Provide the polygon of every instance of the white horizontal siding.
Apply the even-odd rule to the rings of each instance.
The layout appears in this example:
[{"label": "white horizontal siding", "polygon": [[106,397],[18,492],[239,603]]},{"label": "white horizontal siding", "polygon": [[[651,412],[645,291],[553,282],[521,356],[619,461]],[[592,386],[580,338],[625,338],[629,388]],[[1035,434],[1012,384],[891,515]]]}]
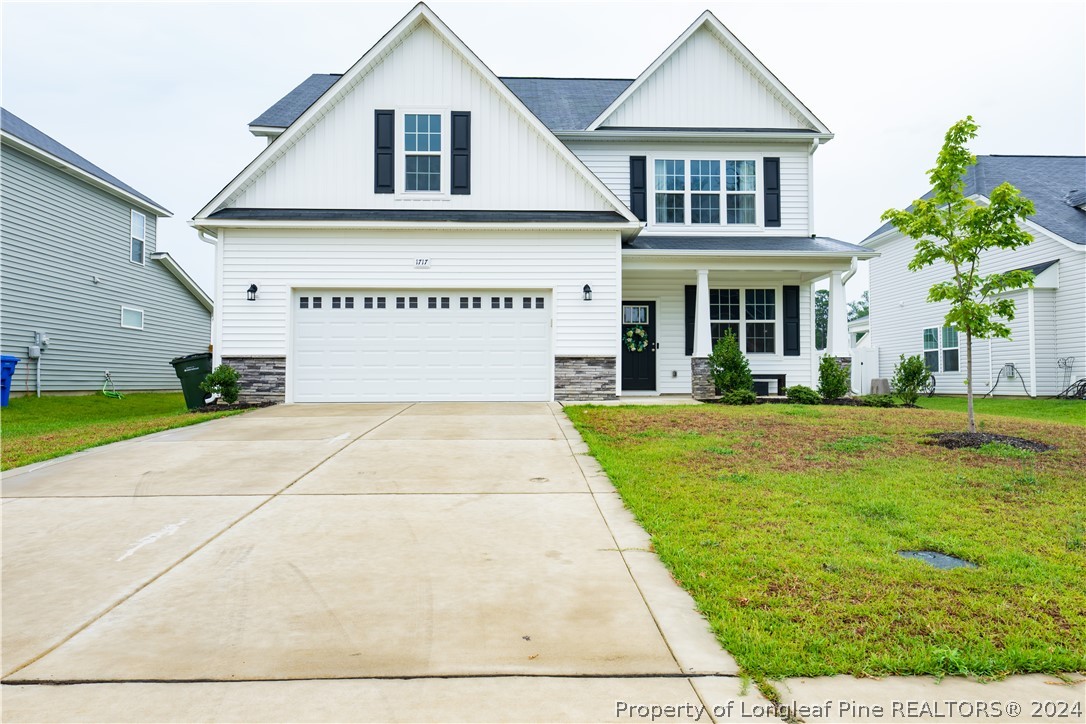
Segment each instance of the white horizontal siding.
[{"label": "white horizontal siding", "polygon": [[[567,141],[567,145],[620,200],[629,205],[629,157],[645,155],[648,160],[648,185],[649,229],[670,233],[688,233],[693,232],[742,235],[763,234],[777,235],[788,234],[808,235],[809,231],[809,160],[810,148],[807,143],[760,143],[719,141],[710,143]],[[652,223],[653,194],[653,159],[752,158],[758,160],[757,195],[756,207],[760,225],[764,209],[762,171],[764,157],[779,157],[781,161],[781,227],[765,228],[693,225],[684,227],[656,226]]]},{"label": "white horizontal siding", "polygon": [[[811,376],[813,349],[810,284],[800,282],[796,275],[785,274],[769,275],[757,275],[722,272],[709,273],[709,288],[775,288],[778,309],[776,354],[754,354],[747,356],[754,374],[787,375],[787,385],[813,385]],[[691,392],[691,357],[685,353],[685,285],[696,285],[696,271],[626,272],[623,276],[623,302],[656,301],[657,391],[663,394],[687,394]],[[783,314],[781,288],[786,285],[798,285],[800,289],[800,356],[786,356],[779,353],[783,346]]]},{"label": "white horizontal siding", "polygon": [[[222,255],[221,338],[216,351],[223,356],[265,355],[280,356],[288,354],[290,288],[531,289],[553,289],[555,355],[563,356],[592,355],[614,356],[617,352],[617,312],[619,241],[616,232],[385,232],[314,230],[227,230]],[[245,291],[252,282],[259,286],[257,302],[247,302]],[[413,262],[418,257],[431,258],[431,269],[416,270]],[[593,301],[583,302],[582,289],[586,283],[592,285]]]},{"label": "white horizontal siding", "polygon": [[[226,201],[226,207],[289,208],[611,210],[610,203],[496,91],[494,87],[426,23],[421,23],[354,84],[331,102],[317,119],[278,154],[274,163]],[[433,197],[374,193],[374,109],[437,113],[455,111],[471,111],[471,194]],[[395,159],[397,192],[404,189],[404,163],[401,153]],[[443,158],[443,189],[448,191],[448,155]],[[397,114],[397,144],[402,144],[403,124]],[[442,141],[447,152],[450,138],[446,124]]]},{"label": "white horizontal siding", "polygon": [[[984,252],[979,268],[983,274],[1006,271],[1059,259],[1059,289],[1054,291],[1035,290],[1034,315],[1037,328],[1035,344],[1036,370],[1030,365],[1027,293],[1023,290],[1008,295],[1016,302],[1016,318],[1011,324],[1012,340],[977,341],[974,345],[974,389],[982,394],[990,388],[1003,364],[1011,362],[1026,376],[1027,390],[1033,374],[1037,375],[1037,395],[1054,395],[1063,376],[1056,373],[1056,358],[1075,356],[1075,377],[1086,376],[1086,250],[1072,248],[1042,232],[1034,232],[1035,241],[1028,246],[1012,252],[999,250]],[[880,373],[889,378],[901,354],[912,355],[922,353],[922,329],[929,327],[941,327],[948,308],[946,303],[933,304],[925,300],[932,284],[950,277],[945,265],[935,265],[913,273],[906,268],[915,253],[913,240],[898,236],[876,248],[882,255],[870,262],[871,344],[880,350]],[[950,394],[964,394],[966,365],[965,340],[961,334],[960,373],[937,373],[937,392]],[[999,381],[996,394],[1025,394],[1020,382]]]},{"label": "white horizontal siding", "polygon": [[624,102],[603,122],[602,126],[621,126],[805,128],[805,124],[762,79],[706,26],[697,31],[681,46]]}]

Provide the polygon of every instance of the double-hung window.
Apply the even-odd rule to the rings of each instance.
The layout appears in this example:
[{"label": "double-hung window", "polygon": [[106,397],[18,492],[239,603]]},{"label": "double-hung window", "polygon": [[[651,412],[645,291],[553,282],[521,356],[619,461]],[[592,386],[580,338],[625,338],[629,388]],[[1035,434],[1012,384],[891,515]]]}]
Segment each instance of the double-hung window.
[{"label": "double-hung window", "polygon": [[923,338],[924,360],[927,369],[931,372],[937,372],[940,370],[939,363],[939,327],[934,328],[927,328],[923,330]]},{"label": "double-hung window", "polygon": [[748,353],[774,354],[775,350],[777,316],[776,289],[752,289],[709,289],[711,338],[714,346],[728,332],[734,334],[740,347]]},{"label": "double-hung window", "polygon": [[942,328],[942,360],[944,372],[955,372],[959,371],[959,353],[958,330],[952,326]]},{"label": "double-hung window", "polygon": [[655,163],[656,223],[667,224],[685,224],[685,160],[671,160],[657,159]]},{"label": "double-hung window", "polygon": [[695,158],[691,159],[655,159],[654,164],[655,224],[709,225],[752,225],[758,223],[757,208],[757,164],[755,160],[729,160]]},{"label": "double-hung window", "polygon": [[726,161],[726,216],[728,224],[756,224],[756,163],[752,160]]},{"label": "double-hung window", "polygon": [[720,160],[692,160],[690,164],[691,210],[691,224],[720,224]]},{"label": "double-hung window", "polygon": [[741,345],[740,328],[740,289],[711,289],[709,294],[710,304],[710,319],[712,343],[714,347],[719,340],[724,337],[727,332],[731,332]]},{"label": "double-hung window", "polygon": [[415,114],[409,113],[404,115],[405,191],[410,192],[441,192],[442,118],[441,114]]},{"label": "double-hung window", "polygon": [[138,211],[131,210],[130,233],[130,260],[135,263],[144,264],[144,253],[146,238],[146,216]]},{"label": "double-hung window", "polygon": [[746,289],[745,294],[746,341],[746,352],[751,353],[775,353],[776,306],[774,289]]}]

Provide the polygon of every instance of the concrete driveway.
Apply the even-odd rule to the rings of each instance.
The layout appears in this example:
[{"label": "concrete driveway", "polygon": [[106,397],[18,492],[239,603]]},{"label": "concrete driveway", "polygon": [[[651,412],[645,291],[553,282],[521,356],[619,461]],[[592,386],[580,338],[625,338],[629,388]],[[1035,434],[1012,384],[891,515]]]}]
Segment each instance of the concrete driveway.
[{"label": "concrete driveway", "polygon": [[3,475],[3,717],[5,721],[497,721],[695,720],[731,720],[767,705],[754,688],[743,686],[734,664],[649,549],[649,543],[556,404],[284,405],[109,446]]}]

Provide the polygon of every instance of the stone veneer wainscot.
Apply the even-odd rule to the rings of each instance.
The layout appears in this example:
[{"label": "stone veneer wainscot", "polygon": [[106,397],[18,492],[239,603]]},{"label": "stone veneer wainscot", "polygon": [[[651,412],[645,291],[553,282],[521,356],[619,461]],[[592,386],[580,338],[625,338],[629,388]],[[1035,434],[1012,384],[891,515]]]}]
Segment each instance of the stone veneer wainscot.
[{"label": "stone veneer wainscot", "polygon": [[616,358],[603,356],[578,356],[574,357],[556,357],[554,372],[555,399],[560,401],[567,400],[608,400],[616,398]]},{"label": "stone veneer wainscot", "polygon": [[286,372],[286,357],[222,357],[222,363],[231,366],[239,373],[240,402],[260,402],[271,401],[280,403],[285,402]]}]

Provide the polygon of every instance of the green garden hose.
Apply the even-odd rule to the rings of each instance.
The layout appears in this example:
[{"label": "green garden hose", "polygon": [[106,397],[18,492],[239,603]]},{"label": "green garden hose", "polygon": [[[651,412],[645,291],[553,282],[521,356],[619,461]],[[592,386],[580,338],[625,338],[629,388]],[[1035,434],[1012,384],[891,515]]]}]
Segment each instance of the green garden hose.
[{"label": "green garden hose", "polygon": [[101,392],[105,397],[113,399],[123,399],[125,396],[117,391],[111,377],[110,373],[106,370],[105,375],[105,380],[103,384]]}]

